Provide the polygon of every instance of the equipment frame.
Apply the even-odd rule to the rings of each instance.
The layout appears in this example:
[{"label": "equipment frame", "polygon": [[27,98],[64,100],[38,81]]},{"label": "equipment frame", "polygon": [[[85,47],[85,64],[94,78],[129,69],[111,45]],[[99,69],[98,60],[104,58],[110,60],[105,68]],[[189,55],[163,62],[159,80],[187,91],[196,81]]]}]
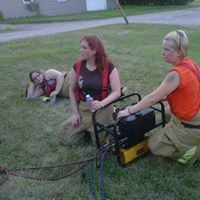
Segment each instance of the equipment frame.
[{"label": "equipment frame", "polygon": [[[97,150],[101,148],[106,145],[110,145],[113,147],[114,151],[117,156],[117,160],[118,162],[121,166],[125,166],[127,164],[124,164],[120,158],[120,142],[118,138],[118,128],[119,124],[125,117],[115,121],[113,121],[113,123],[106,125],[104,125],[97,121],[96,116],[96,115],[99,110],[96,110],[96,111],[92,113],[92,118],[94,130],[95,135],[96,143]],[[162,101],[159,101],[159,102],[150,107],[151,108],[157,113],[158,112],[160,113],[160,117],[161,117],[159,122],[155,124],[155,127],[151,129],[151,130],[160,126],[164,127],[166,123],[165,111],[165,107]],[[134,96],[137,98],[136,102],[132,102],[131,105],[134,105],[142,99],[140,94],[138,93],[132,93],[125,96],[122,96],[118,99],[108,104],[105,108],[109,106],[114,106],[115,103],[120,103],[129,98]],[[99,135],[100,133],[105,132],[113,137],[113,140],[109,141],[109,143],[104,144],[100,144]],[[160,108],[156,108],[155,105],[159,105]],[[126,105],[129,106],[131,106],[130,105]]]}]

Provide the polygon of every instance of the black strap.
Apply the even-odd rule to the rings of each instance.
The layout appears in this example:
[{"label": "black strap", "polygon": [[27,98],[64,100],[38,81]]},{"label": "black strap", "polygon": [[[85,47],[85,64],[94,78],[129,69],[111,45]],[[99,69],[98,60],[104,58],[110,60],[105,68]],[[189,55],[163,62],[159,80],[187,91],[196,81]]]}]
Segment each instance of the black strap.
[{"label": "black strap", "polygon": [[25,90],[25,96],[24,96],[26,99],[28,92],[28,91],[30,87],[30,83],[28,83]]},{"label": "black strap", "polygon": [[200,125],[196,125],[190,124],[183,122],[180,123],[185,127],[188,128],[200,129]]},{"label": "black strap", "polygon": [[68,72],[63,72],[64,78],[66,78],[68,74]]}]

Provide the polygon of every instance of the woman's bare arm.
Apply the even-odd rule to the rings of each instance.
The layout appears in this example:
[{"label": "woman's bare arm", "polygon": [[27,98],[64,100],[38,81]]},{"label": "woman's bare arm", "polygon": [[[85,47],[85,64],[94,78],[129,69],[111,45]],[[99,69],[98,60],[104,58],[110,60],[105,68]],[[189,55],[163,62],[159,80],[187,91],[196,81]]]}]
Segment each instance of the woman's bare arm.
[{"label": "woman's bare arm", "polygon": [[115,100],[121,96],[121,85],[118,72],[116,68],[114,68],[109,77],[110,85],[111,89],[111,93],[104,99],[101,101],[97,101],[97,100],[92,103],[91,108],[95,110],[96,110],[105,106],[111,102]]},{"label": "woman's bare arm", "polygon": [[167,96],[172,92],[178,87],[180,83],[179,76],[177,72],[174,71],[167,74],[167,75],[159,87],[152,92],[146,96],[140,101],[136,104],[132,106],[128,106],[127,109],[124,110],[119,112],[118,117],[122,117],[130,115],[131,113],[135,113],[145,108],[149,107],[153,105]]},{"label": "woman's bare arm", "polygon": [[30,83],[30,84],[27,90],[27,94],[25,98],[26,99],[36,99],[42,96],[44,93],[43,89],[39,86],[35,85],[34,83]]},{"label": "woman's bare arm", "polygon": [[62,74],[60,71],[59,71],[52,69],[50,69],[45,72],[45,77],[47,80],[51,79],[55,79],[56,81],[56,86],[55,91],[54,91],[49,95],[51,96],[58,95],[58,94],[61,90],[63,86],[64,78],[63,72]]},{"label": "woman's bare arm", "polygon": [[71,108],[72,108],[71,123],[73,127],[77,127],[79,124],[81,120],[81,117],[79,111],[79,105],[76,99],[75,91],[76,89],[76,73],[73,68],[70,73],[71,77],[70,75],[69,93]]}]

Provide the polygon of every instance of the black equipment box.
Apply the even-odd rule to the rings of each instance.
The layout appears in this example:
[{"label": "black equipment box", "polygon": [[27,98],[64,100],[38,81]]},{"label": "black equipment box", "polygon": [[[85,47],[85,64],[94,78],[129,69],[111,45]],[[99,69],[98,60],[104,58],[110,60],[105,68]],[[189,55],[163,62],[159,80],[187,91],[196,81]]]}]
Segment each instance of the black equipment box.
[{"label": "black equipment box", "polygon": [[146,108],[139,112],[135,113],[135,114],[122,119],[119,123],[118,126],[118,130],[117,139],[120,147],[127,149],[140,142],[144,140],[145,136],[145,132],[146,133],[152,129],[155,128],[156,124],[155,119],[155,113],[153,109],[151,108]]}]

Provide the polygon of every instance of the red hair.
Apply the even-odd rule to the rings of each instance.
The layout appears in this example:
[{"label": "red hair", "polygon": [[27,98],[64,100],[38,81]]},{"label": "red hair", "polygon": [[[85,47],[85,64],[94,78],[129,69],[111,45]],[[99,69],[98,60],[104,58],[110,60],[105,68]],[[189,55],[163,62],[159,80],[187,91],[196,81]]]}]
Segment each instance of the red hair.
[{"label": "red hair", "polygon": [[84,36],[80,41],[80,42],[84,40],[85,41],[87,42],[89,47],[91,48],[89,49],[96,50],[95,59],[95,64],[100,71],[103,71],[103,69],[105,65],[106,60],[108,60],[108,58],[104,48],[103,44],[99,38],[95,35],[91,35],[87,36]]}]

